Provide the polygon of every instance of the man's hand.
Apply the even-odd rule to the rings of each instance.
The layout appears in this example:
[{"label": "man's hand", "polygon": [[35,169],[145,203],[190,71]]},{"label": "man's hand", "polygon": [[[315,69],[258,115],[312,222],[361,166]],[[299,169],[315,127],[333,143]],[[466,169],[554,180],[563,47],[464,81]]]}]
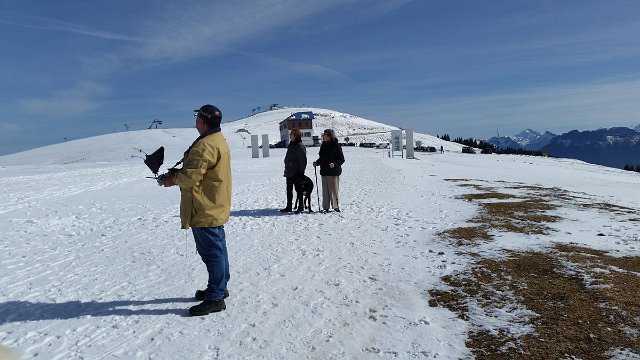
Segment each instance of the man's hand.
[{"label": "man's hand", "polygon": [[162,185],[165,187],[171,187],[175,185],[174,181],[173,180],[173,174],[169,174],[164,180]]},{"label": "man's hand", "polygon": [[329,166],[332,170],[335,166],[335,164],[334,163],[330,163]]}]

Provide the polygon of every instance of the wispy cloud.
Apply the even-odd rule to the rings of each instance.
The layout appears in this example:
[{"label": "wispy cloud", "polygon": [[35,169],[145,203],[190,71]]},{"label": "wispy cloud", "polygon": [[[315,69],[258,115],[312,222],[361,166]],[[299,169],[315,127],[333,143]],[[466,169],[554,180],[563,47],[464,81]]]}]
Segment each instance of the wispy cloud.
[{"label": "wispy cloud", "polygon": [[50,18],[14,13],[12,12],[0,11],[0,24],[10,25],[19,27],[46,30],[50,30],[94,37],[109,40],[134,41],[138,42],[143,40],[141,38],[100,30]]},{"label": "wispy cloud", "polygon": [[24,124],[20,124],[12,122],[0,122],[0,132],[4,135],[6,135],[10,133],[19,132],[26,130],[27,130],[31,127]]},{"label": "wispy cloud", "polygon": [[390,12],[395,10],[410,3],[415,0],[389,0],[376,4],[375,4],[369,8],[364,10],[363,14],[368,17],[376,17],[385,15]]},{"label": "wispy cloud", "polygon": [[[283,69],[289,72],[294,72],[302,74],[306,76],[324,78],[330,77],[347,78],[348,76],[344,73],[336,69],[321,65],[312,63],[296,61],[291,60],[259,53],[248,53],[233,51],[233,53],[249,58],[255,62],[267,64],[275,68]],[[292,56],[291,58],[296,58],[296,56]]]},{"label": "wispy cloud", "polygon": [[[84,71],[81,75],[81,84],[96,84],[95,79],[104,78],[123,69],[142,68],[149,65],[179,63],[218,55],[235,44],[286,26],[290,26],[304,22],[307,17],[348,1],[342,0],[328,0],[320,2],[308,0],[253,1],[239,0],[231,2],[189,1],[177,3],[157,1],[149,6],[149,11],[140,17],[138,26],[131,36],[102,31],[58,20],[4,12],[0,13],[0,23],[87,35],[106,39],[135,41],[135,43],[114,48],[109,52],[76,56],[82,62]],[[46,98],[40,99],[31,98],[20,101],[22,108],[31,113],[53,116],[79,115],[97,107],[103,92],[80,85],[71,89],[58,91]],[[315,76],[342,76],[339,72],[321,65],[288,61],[271,57],[262,60],[270,63]]]},{"label": "wispy cloud", "polygon": [[144,46],[130,49],[135,56],[144,60],[159,61],[181,61],[214,55],[237,42],[255,36],[262,35],[271,30],[288,26],[299,26],[308,22],[308,17],[337,5],[348,3],[350,1],[330,0],[322,1],[300,0],[262,1],[239,0],[231,2],[200,2],[194,1],[187,3],[158,2],[153,8],[151,16],[143,20],[140,36],[146,39]]},{"label": "wispy cloud", "polygon": [[117,72],[127,65],[125,61],[121,55],[113,53],[100,52],[99,54],[94,53],[90,55],[80,55],[76,58],[81,62],[84,75],[89,78],[95,78],[106,77]]},{"label": "wispy cloud", "polygon": [[31,98],[20,100],[19,105],[24,113],[30,115],[60,118],[80,115],[84,113],[95,109],[99,107],[99,102],[95,99],[107,94],[110,90],[103,85],[90,81],[83,81],[68,89],[55,91],[51,96],[44,98]]},{"label": "wispy cloud", "polygon": [[462,51],[468,56],[479,57],[487,56],[493,59],[530,66],[534,65],[539,67],[552,65],[563,66],[607,61],[634,57],[640,55],[640,38],[634,35],[640,32],[640,25],[636,23],[613,24],[605,28],[599,27],[572,33],[547,35],[543,34],[536,38],[527,41],[519,40],[492,46],[472,47]]},{"label": "wispy cloud", "polygon": [[473,133],[480,134],[489,135],[494,133],[496,127],[510,131],[519,131],[526,128],[563,132],[574,129],[582,130],[616,126],[628,126],[640,122],[640,78],[630,78],[579,84],[574,84],[535,88],[523,91],[498,93],[475,96],[466,96],[439,98],[423,102],[419,105],[407,105],[393,109],[393,113],[389,113],[389,109],[384,110],[388,116],[410,119],[416,124],[432,129],[462,133],[468,128]]}]

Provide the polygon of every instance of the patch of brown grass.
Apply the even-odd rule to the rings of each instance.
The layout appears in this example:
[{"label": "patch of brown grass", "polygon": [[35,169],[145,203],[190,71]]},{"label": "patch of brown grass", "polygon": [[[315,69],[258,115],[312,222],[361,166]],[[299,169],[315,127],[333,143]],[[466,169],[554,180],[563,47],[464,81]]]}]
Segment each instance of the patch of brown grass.
[{"label": "patch of brown grass", "polygon": [[[517,337],[504,328],[485,330],[478,324],[469,334],[467,345],[478,359],[561,359],[565,358],[606,359],[608,352],[615,348],[623,348],[640,355],[640,257],[612,257],[602,251],[569,245],[557,245],[548,253],[536,252],[514,253],[506,260],[485,259],[475,255],[476,265],[468,270],[441,278],[449,289],[430,289],[429,306],[443,306],[457,313],[461,319],[469,320],[469,300],[486,310],[512,307],[516,303],[537,315],[531,318],[518,318],[512,321],[533,327],[534,331]],[[636,215],[627,221],[640,221],[635,210],[621,206],[599,202],[560,189],[520,184],[514,184],[508,188],[525,191],[524,196],[501,193],[488,186],[469,183],[467,179],[459,179],[458,186],[475,189],[478,193],[463,195],[459,198],[478,204],[479,213],[469,221],[476,225],[449,229],[438,234],[443,237],[455,240],[457,245],[469,245],[475,242],[493,240],[492,231],[531,234],[547,234],[552,230],[548,224],[559,221],[560,217],[547,213],[563,205],[568,205],[597,210],[618,215]]]},{"label": "patch of brown grass", "polygon": [[637,215],[637,212],[633,209],[626,207],[608,203],[604,202],[605,203],[601,203],[595,202],[597,203],[583,203],[579,204],[584,208],[590,208],[600,210],[600,211],[613,213],[619,215]]},{"label": "patch of brown grass", "polygon": [[468,245],[478,240],[483,241],[489,241],[493,239],[493,236],[490,235],[488,231],[488,227],[484,226],[472,226],[468,227],[459,227],[446,230],[438,233],[439,236],[456,240],[457,246]]},{"label": "patch of brown grass", "polygon": [[551,229],[544,223],[552,223],[561,219],[556,216],[546,214],[545,212],[558,207],[540,198],[530,197],[522,201],[514,202],[506,202],[480,203],[483,209],[483,213],[477,221],[491,224],[492,227],[502,231],[529,234],[547,234]]},{"label": "patch of brown grass", "polygon": [[469,183],[464,183],[466,184],[458,184],[459,187],[468,188],[472,188],[478,191],[492,192],[493,188],[481,185]]},{"label": "patch of brown grass", "polygon": [[[480,185],[464,183],[457,186],[472,187],[481,192],[468,194],[459,197],[465,200],[476,202],[480,208],[479,213],[469,221],[480,225],[454,228],[438,233],[442,237],[455,240],[457,245],[467,245],[478,240],[488,241],[494,239],[489,231],[497,231],[527,234],[547,234],[552,230],[547,224],[561,220],[556,216],[545,213],[558,207],[540,195],[528,194],[521,196],[497,192],[495,189]],[[516,201],[503,201],[505,200],[518,200]],[[501,201],[489,201],[491,200],[503,200]]]},{"label": "patch of brown grass", "polygon": [[468,194],[462,195],[462,198],[468,201],[479,200],[483,200],[494,199],[503,200],[516,198],[516,196],[508,194],[495,192],[490,188],[484,188],[479,189],[487,192],[482,193],[478,193]]},{"label": "patch of brown grass", "polygon": [[[469,221],[479,225],[450,229],[439,233],[440,236],[455,240],[457,245],[467,245],[479,240],[489,240],[493,238],[491,231],[544,235],[550,233],[553,229],[548,225],[562,219],[557,216],[548,214],[549,211],[556,209],[565,204],[591,209],[595,209],[617,215],[637,215],[637,211],[627,207],[601,202],[590,202],[590,199],[571,193],[559,188],[547,188],[535,185],[513,184],[505,188],[527,191],[522,195],[517,195],[502,193],[491,187],[468,182],[473,180],[465,179],[447,179],[448,181],[461,182],[458,186],[466,188],[472,188],[479,192],[461,195],[459,198],[479,204],[480,212]],[[640,221],[640,218],[629,218],[628,221]]]},{"label": "patch of brown grass", "polygon": [[510,189],[526,190],[531,191],[547,191],[550,189],[548,188],[536,185],[516,184],[513,185],[507,187]]},{"label": "patch of brown grass", "polygon": [[[640,333],[640,257],[613,257],[608,255],[603,251],[570,245],[558,244],[556,248],[566,260],[570,262],[590,279],[592,285],[605,285],[595,287],[594,291],[607,298],[607,303],[617,309],[624,309],[620,321],[626,322],[629,327],[635,326]],[[594,269],[602,269],[606,271],[598,271]],[[635,337],[637,337],[640,344],[640,335]]]},{"label": "patch of brown grass", "polygon": [[[516,299],[519,304],[539,315],[526,322],[534,328],[535,332],[516,338],[505,329],[496,329],[495,334],[478,328],[470,333],[467,345],[478,359],[556,359],[574,357],[584,359],[607,359],[606,353],[613,348],[626,348],[640,355],[640,300],[637,293],[640,288],[640,277],[637,270],[640,266],[640,257],[628,258],[613,258],[595,250],[559,245],[550,253],[531,252],[514,254],[506,260],[481,259],[472,269],[442,279],[451,289],[431,291],[430,306],[444,306],[457,313],[464,319],[468,318],[468,300],[473,298],[480,307],[505,307]],[[623,270],[594,271],[607,266],[613,266]]]},{"label": "patch of brown grass", "polygon": [[467,179],[453,178],[446,178],[443,180],[451,182],[466,182],[471,181],[471,179]]}]

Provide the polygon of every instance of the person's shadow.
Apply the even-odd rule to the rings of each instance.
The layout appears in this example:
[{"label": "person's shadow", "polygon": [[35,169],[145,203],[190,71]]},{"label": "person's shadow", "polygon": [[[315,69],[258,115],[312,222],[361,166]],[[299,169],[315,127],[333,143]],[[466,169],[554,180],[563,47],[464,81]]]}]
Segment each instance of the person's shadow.
[{"label": "person's shadow", "polygon": [[60,303],[52,303],[21,301],[11,301],[0,304],[0,325],[7,323],[16,322],[47,320],[59,319],[63,320],[88,316],[94,317],[109,316],[154,315],[167,315],[172,314],[184,317],[188,316],[188,311],[186,307],[163,309],[134,309],[131,307],[157,304],[174,303],[185,303],[190,302],[196,304],[195,300],[191,298],[164,298],[166,299],[142,300],[138,301],[132,300],[101,302],[90,301],[92,302],[71,301]]},{"label": "person's shadow", "polygon": [[277,209],[271,208],[267,208],[263,209],[255,209],[237,210],[231,211],[230,216],[233,217],[253,217],[260,218],[264,217],[281,216],[287,216],[296,213],[294,212],[281,212]]}]

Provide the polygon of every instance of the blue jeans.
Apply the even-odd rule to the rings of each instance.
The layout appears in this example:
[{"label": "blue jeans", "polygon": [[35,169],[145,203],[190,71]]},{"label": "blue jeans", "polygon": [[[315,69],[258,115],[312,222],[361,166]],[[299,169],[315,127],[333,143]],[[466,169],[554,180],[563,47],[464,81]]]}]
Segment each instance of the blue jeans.
[{"label": "blue jeans", "polygon": [[227,288],[227,284],[230,278],[228,258],[224,228],[222,225],[217,227],[210,227],[192,228],[197,250],[206,266],[209,275],[208,280],[208,285],[206,291],[205,300],[212,300],[223,299],[224,292]]}]

